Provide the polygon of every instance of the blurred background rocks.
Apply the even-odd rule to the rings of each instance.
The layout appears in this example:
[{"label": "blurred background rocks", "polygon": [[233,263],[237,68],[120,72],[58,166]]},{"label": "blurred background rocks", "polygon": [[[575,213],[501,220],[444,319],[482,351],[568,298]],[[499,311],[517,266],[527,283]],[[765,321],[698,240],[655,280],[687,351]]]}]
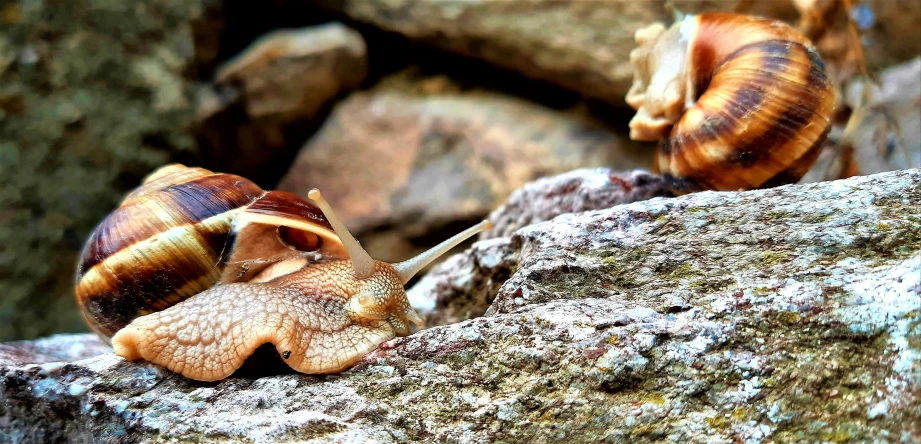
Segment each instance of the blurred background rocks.
[{"label": "blurred background rocks", "polygon": [[[83,242],[96,223],[153,168],[176,161],[247,176],[265,188],[279,188],[305,195],[309,188],[320,187],[376,259],[400,260],[495,210],[516,189],[530,181],[588,166],[622,172],[651,167],[654,145],[630,142],[624,130],[632,112],[622,101],[632,79],[629,57],[635,30],[657,20],[672,21],[664,1],[606,2],[563,1],[303,0],[177,2],[173,0],[133,1],[90,0],[86,1],[0,2],[0,241],[0,341],[85,330],[72,298],[73,272]],[[854,3],[871,12],[862,32],[870,71],[884,73],[858,138],[849,139],[863,174],[921,166],[921,84],[921,4],[915,0],[870,0]],[[683,12],[738,9],[795,23],[801,16],[794,1],[686,1],[671,2]],[[840,169],[837,143],[847,121],[838,122],[828,149],[805,181],[826,180]],[[832,58],[840,48],[833,34],[819,46]],[[857,83],[846,85],[843,98],[860,95]]]},{"label": "blurred background rocks", "polygon": [[321,190],[375,259],[396,262],[416,254],[482,218],[514,190],[529,181],[586,166],[621,165],[625,168],[650,167],[650,157],[646,151],[623,135],[611,132],[583,113],[555,111],[517,98],[488,91],[462,91],[446,77],[417,78],[409,71],[387,77],[369,91],[354,94],[338,105],[320,131],[304,146],[278,188],[304,196],[313,186]]},{"label": "blurred background rocks", "polygon": [[169,160],[195,158],[194,137],[186,130],[195,110],[191,84],[184,73],[194,53],[189,20],[198,13],[194,2],[161,0],[148,2],[0,2],[0,174],[0,339],[30,338],[58,331],[85,330],[72,298],[75,264],[85,238],[102,216],[116,206],[125,192],[136,186],[144,175]]}]

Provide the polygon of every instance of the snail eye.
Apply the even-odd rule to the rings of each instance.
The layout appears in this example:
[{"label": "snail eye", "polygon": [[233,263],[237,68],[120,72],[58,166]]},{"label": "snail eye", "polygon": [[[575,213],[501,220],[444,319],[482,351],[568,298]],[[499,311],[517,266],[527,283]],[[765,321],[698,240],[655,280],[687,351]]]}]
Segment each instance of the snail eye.
[{"label": "snail eye", "polygon": [[289,227],[282,226],[278,228],[278,238],[290,248],[300,251],[314,251],[320,248],[322,241],[320,237],[314,233]]}]

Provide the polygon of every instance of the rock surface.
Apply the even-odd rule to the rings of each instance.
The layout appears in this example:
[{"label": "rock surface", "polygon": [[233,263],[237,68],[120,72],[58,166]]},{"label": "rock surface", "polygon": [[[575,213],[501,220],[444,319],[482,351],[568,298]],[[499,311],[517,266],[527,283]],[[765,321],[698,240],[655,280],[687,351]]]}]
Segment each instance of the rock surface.
[{"label": "rock surface", "polygon": [[5,343],[0,343],[0,362],[17,365],[80,360],[111,352],[111,348],[103,342],[94,334],[62,334],[29,341],[17,341]]},{"label": "rock surface", "polygon": [[[355,19],[389,31],[400,33],[415,41],[489,62],[495,65],[575,90],[589,97],[601,99],[621,106],[634,74],[629,62],[629,53],[635,47],[634,34],[637,29],[657,21],[672,22],[671,14],[665,9],[665,0],[622,2],[537,0],[525,2],[405,0],[326,0],[319,3]],[[867,4],[877,15],[877,24],[868,30],[868,56],[875,66],[884,66],[911,58],[921,52],[921,4],[908,0],[872,0]],[[798,14],[792,1],[748,2],[748,13],[795,22]],[[739,2],[690,0],[670,2],[684,12],[729,11]]]},{"label": "rock surface", "polygon": [[3,2],[0,6],[0,340],[30,338],[55,332],[85,330],[73,300],[73,280],[75,265],[84,240],[101,218],[118,204],[123,195],[154,168],[167,162],[196,156],[192,139],[184,130],[194,111],[190,83],[182,76],[194,52],[188,20],[198,14],[198,3],[178,0],[147,1]]},{"label": "rock surface", "polygon": [[401,73],[387,79],[371,91],[356,93],[338,105],[319,133],[309,141],[277,188],[305,196],[311,188],[319,188],[375,259],[391,262],[405,259],[457,232],[458,228],[485,216],[514,190],[530,180],[582,167],[613,166],[622,169],[649,167],[653,155],[638,144],[579,115],[551,110],[522,100],[490,92],[458,91],[448,78],[437,77],[418,79],[409,73]]},{"label": "rock surface", "polygon": [[480,240],[508,236],[521,227],[548,220],[565,213],[575,213],[612,207],[618,205],[651,199],[652,197],[670,196],[665,183],[660,176],[641,170],[623,173],[606,168],[576,170],[556,176],[542,178],[527,184],[511,194],[505,203],[489,214],[488,218],[494,226],[480,235]]},{"label": "rock surface", "polygon": [[[477,245],[483,255],[477,257],[467,254],[459,254],[446,259],[445,263],[408,290],[408,297],[424,318],[427,326],[444,325],[461,321],[484,314],[500,286],[509,276],[515,265],[514,256],[509,253],[507,236],[522,227],[551,219],[562,214],[588,211],[670,195],[661,177],[641,170],[623,173],[604,168],[576,170],[559,175],[543,178],[527,184],[510,195],[507,201],[489,214],[488,218],[495,226],[479,235],[480,240],[500,238],[494,242],[484,242]],[[455,276],[463,285],[457,285],[451,276]]]},{"label": "rock surface", "polygon": [[[346,373],[326,376],[286,375],[250,379],[235,377],[216,383],[194,383],[150,364],[126,362],[110,353],[79,361],[26,364],[0,360],[0,436],[14,442],[113,440],[326,442],[331,441],[421,442],[450,441],[621,442],[643,440],[698,442],[777,442],[914,441],[921,439],[921,352],[921,169],[830,182],[739,193],[701,193],[675,198],[659,198],[602,210],[565,215],[517,230],[513,235],[480,242],[463,255],[474,263],[469,271],[431,275],[447,286],[464,287],[463,279],[478,281],[504,266],[507,277],[494,281],[494,300],[484,317],[432,328],[388,342]],[[36,347],[23,342],[6,347]]]},{"label": "rock surface", "polygon": [[336,97],[358,86],[367,76],[367,52],[364,40],[359,33],[339,23],[330,23],[325,25],[272,32],[258,39],[241,53],[217,68],[215,83],[199,88],[195,132],[208,164],[220,171],[244,173],[253,180],[264,181],[274,174],[276,178],[282,173],[273,171],[272,166],[285,161],[293,155],[292,147],[296,148],[307,136],[308,130],[319,126],[311,120],[329,106]]}]

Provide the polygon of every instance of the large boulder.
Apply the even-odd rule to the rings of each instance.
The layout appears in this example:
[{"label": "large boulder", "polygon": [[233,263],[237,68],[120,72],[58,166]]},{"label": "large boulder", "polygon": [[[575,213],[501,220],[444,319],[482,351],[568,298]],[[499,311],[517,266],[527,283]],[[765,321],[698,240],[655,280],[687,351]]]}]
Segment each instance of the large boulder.
[{"label": "large boulder", "polygon": [[[496,283],[486,315],[389,341],[346,373],[326,376],[280,375],[253,379],[239,376],[212,383],[196,383],[151,364],[127,362],[110,353],[72,362],[11,361],[0,349],[0,435],[22,442],[75,441],[233,441],[312,442],[345,441],[408,442],[454,441],[617,442],[658,440],[692,442],[779,442],[914,441],[921,439],[921,353],[921,169],[750,192],[698,193],[676,198],[658,198],[602,210],[566,214],[478,244],[464,254],[474,265],[460,274],[440,273],[429,277],[462,288],[461,279],[482,280],[501,266],[509,270]],[[37,342],[5,344],[36,356]],[[93,338],[56,339],[97,346]]]},{"label": "large boulder", "polygon": [[469,223],[484,217],[515,189],[542,176],[556,174],[576,168],[610,166],[622,169],[649,167],[654,156],[642,146],[608,130],[583,114],[552,110],[520,99],[482,90],[462,91],[446,77],[424,77],[410,71],[386,78],[372,90],[354,94],[339,104],[321,129],[304,147],[277,188],[306,197],[310,188],[319,188],[374,258],[390,262],[402,260],[438,242]]},{"label": "large boulder", "polygon": [[[669,23],[673,20],[664,0],[606,2],[575,0],[498,1],[374,0],[320,0],[320,4],[364,23],[406,36],[413,41],[482,60],[536,79],[544,80],[617,105],[622,105],[634,75],[628,54],[635,47],[634,32],[656,21]],[[921,52],[921,3],[911,0],[874,0],[866,3],[876,15],[876,22],[867,32],[867,54],[873,66],[884,66],[909,59]],[[683,12],[730,11],[739,3],[747,3],[747,13],[795,22],[799,16],[793,0],[742,2],[688,0],[669,2]]]},{"label": "large boulder", "polygon": [[199,14],[199,3],[176,0],[132,1],[93,1],[75,2],[3,2],[0,9],[0,211],[0,340],[30,338],[55,332],[85,330],[73,297],[74,272],[82,245],[91,230],[143,176],[167,161],[194,158],[198,155],[185,128],[194,112],[192,86],[183,75],[194,55],[189,20]]}]

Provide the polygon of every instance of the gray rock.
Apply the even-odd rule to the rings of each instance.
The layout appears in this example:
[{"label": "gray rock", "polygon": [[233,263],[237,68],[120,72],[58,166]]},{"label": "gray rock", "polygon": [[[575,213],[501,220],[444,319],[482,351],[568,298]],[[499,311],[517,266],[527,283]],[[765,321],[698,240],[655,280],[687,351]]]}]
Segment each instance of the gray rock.
[{"label": "gray rock", "polygon": [[0,362],[21,365],[26,364],[80,360],[106,353],[111,352],[111,348],[94,334],[63,334],[30,341],[19,341],[4,343],[0,343]]},{"label": "gray rock", "polygon": [[616,205],[651,199],[649,198],[670,195],[661,177],[642,170],[623,173],[616,172],[606,168],[576,170],[556,176],[542,178],[527,184],[511,194],[506,202],[490,213],[488,218],[493,224],[493,228],[482,233],[480,239],[508,236],[521,227],[547,220],[565,213],[575,213],[612,207]]},{"label": "gray rock", "polygon": [[[360,440],[403,442],[459,441],[614,442],[658,440],[696,442],[764,442],[918,441],[921,437],[921,353],[921,169],[836,181],[738,193],[700,193],[674,198],[658,198],[602,210],[568,214],[522,228],[510,236],[480,242],[452,263],[472,262],[465,279],[485,282],[496,267],[508,267],[508,278],[494,280],[494,301],[485,316],[434,328],[388,342],[343,374],[326,376],[284,375],[250,379],[237,376],[217,383],[195,383],[150,364],[126,362],[109,353],[75,362],[27,364],[0,361],[0,436],[15,442],[109,440],[310,442]],[[445,286],[456,285],[460,276],[441,275]]]}]

